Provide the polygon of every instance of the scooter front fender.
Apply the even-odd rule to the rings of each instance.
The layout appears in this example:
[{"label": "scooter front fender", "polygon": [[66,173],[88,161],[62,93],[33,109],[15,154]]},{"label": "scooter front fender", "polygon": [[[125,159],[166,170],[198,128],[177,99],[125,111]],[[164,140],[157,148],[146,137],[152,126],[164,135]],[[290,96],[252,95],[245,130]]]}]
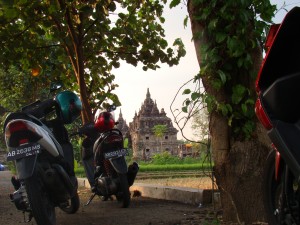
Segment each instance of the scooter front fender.
[{"label": "scooter front fender", "polygon": [[37,157],[39,155],[34,155],[30,156],[16,160],[16,168],[18,175],[19,179],[24,179],[28,178],[32,176],[36,165]]},{"label": "scooter front fender", "polygon": [[118,158],[113,158],[109,159],[110,162],[113,167],[117,173],[122,174],[127,174],[128,170],[127,164],[125,160],[125,157],[116,157]]}]

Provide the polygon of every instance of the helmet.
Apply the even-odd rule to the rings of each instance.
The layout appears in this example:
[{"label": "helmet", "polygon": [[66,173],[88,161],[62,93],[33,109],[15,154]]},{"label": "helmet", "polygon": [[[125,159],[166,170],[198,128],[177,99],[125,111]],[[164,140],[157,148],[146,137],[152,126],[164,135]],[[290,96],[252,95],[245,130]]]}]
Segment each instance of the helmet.
[{"label": "helmet", "polygon": [[114,115],[110,112],[101,112],[97,111],[95,117],[95,127],[99,132],[103,132],[111,129],[115,126],[115,122]]},{"label": "helmet", "polygon": [[74,93],[70,91],[62,91],[56,95],[55,99],[57,102],[61,111],[62,118],[64,123],[67,124],[69,124],[73,122],[80,114],[82,109],[82,105],[81,101],[78,96]]}]

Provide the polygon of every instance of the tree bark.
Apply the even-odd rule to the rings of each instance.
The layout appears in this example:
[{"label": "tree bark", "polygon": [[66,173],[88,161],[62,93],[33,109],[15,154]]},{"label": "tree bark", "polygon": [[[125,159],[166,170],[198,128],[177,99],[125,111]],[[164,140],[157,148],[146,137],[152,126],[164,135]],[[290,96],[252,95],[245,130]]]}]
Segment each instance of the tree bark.
[{"label": "tree bark", "polygon": [[[264,220],[264,216],[261,187],[262,179],[261,180],[262,166],[270,149],[270,144],[264,128],[257,122],[257,127],[251,140],[241,141],[231,138],[231,128],[228,124],[228,119],[216,111],[210,112],[210,130],[212,151],[216,181],[221,193],[221,200],[223,211],[223,220],[241,224],[251,224],[255,222]],[[201,46],[209,42],[205,34],[204,25],[199,23],[193,16],[196,10],[193,5],[193,1],[188,1],[188,9],[197,57],[200,66],[201,68],[202,62]],[[202,78],[203,85],[207,93],[215,97],[218,102],[226,102],[231,97],[227,95],[225,90],[220,90],[216,91],[211,85],[205,74]],[[261,53],[258,51],[253,54],[254,64],[252,69],[257,69],[261,62]],[[250,90],[254,88],[254,83],[248,81]],[[200,38],[199,32],[203,34]]]}]

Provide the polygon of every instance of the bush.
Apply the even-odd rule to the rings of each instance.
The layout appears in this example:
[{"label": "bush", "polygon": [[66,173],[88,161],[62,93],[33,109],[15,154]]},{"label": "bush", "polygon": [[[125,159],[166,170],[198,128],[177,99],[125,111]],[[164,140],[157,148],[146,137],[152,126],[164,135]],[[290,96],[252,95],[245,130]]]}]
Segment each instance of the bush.
[{"label": "bush", "polygon": [[153,156],[151,161],[146,161],[148,162],[143,161],[139,161],[139,164],[143,165],[152,164],[157,165],[176,164],[195,164],[202,163],[202,160],[198,157],[190,157],[190,156],[183,158],[179,158],[178,156],[174,156],[172,155],[168,152],[162,152],[164,153],[160,153],[156,154]]},{"label": "bush", "polygon": [[181,159],[176,156],[172,156],[170,153],[165,151],[165,152],[159,154],[155,154],[152,159],[151,163],[155,165],[174,164],[179,164],[181,163]]}]

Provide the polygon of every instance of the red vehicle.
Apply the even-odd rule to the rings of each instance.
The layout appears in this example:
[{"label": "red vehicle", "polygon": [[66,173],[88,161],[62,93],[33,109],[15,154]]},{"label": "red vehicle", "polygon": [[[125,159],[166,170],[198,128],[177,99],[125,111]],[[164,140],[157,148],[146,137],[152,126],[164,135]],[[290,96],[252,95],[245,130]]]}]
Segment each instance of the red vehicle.
[{"label": "red vehicle", "polygon": [[273,150],[269,155],[266,162],[263,176],[264,182],[263,186],[264,202],[269,224],[300,224],[300,190],[299,186],[300,170],[300,8],[296,7],[289,11],[280,25],[276,25],[271,28],[268,36],[267,43],[268,50],[257,79],[256,84],[256,88],[258,96],[255,108],[256,114],[260,121],[267,130],[268,135],[272,142]]}]

